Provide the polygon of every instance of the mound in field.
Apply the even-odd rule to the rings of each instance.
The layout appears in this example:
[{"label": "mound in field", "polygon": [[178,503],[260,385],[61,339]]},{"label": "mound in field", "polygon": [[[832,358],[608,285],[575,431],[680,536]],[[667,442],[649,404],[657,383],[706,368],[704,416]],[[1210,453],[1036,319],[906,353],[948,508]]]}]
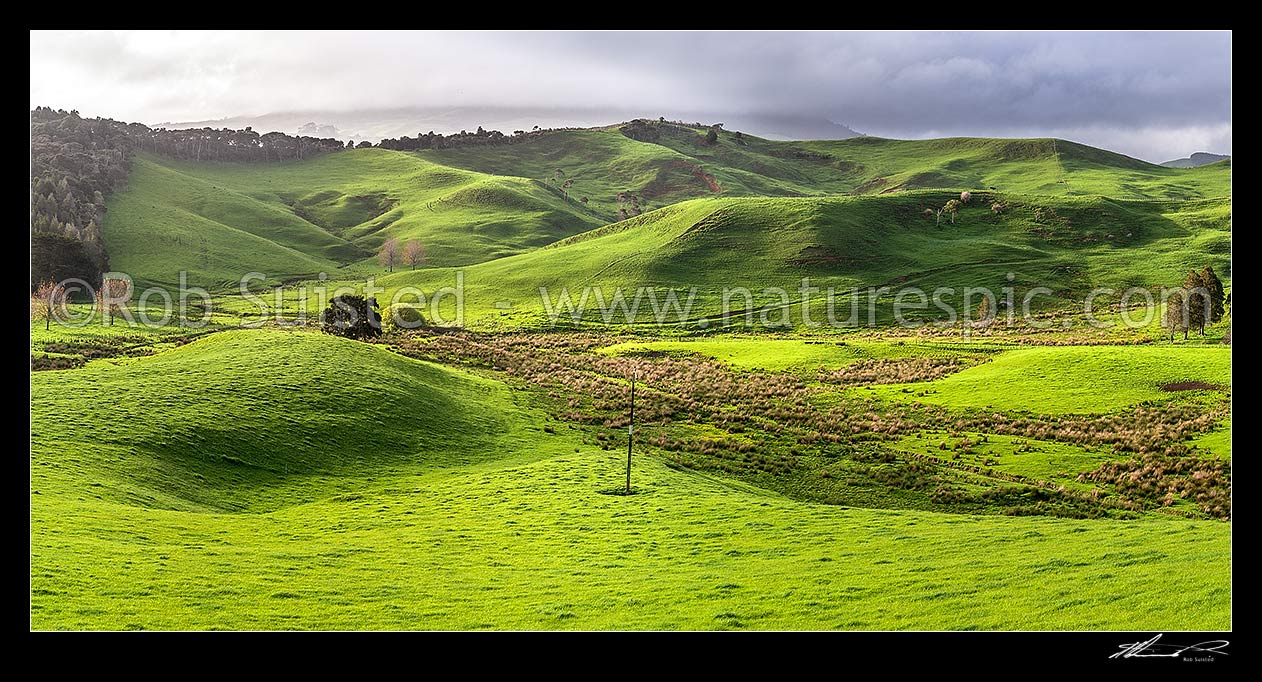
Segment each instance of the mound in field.
[{"label": "mound in field", "polygon": [[[520,429],[533,429],[505,397],[501,384],[399,356],[382,347],[310,332],[229,331],[120,366],[97,364],[76,372],[42,372],[32,377],[34,487],[62,485],[88,465],[97,479],[96,492],[104,498],[141,506],[232,510],[270,508],[307,499],[337,488],[338,477],[389,471],[423,471],[478,462],[504,456],[499,444]],[[76,406],[95,406],[85,413]]]}]

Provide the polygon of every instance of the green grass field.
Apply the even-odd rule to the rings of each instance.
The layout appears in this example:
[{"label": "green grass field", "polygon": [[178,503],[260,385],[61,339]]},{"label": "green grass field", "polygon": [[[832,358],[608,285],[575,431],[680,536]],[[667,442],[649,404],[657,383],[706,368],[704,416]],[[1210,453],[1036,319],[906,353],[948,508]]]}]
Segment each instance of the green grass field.
[{"label": "green grass field", "polygon": [[799,502],[726,479],[671,469],[652,456],[637,460],[634,497],[600,494],[621,482],[620,455],[588,447],[564,425],[545,433],[548,420],[496,381],[399,357],[384,349],[309,333],[230,331],[130,363],[32,375],[32,624],[33,628],[631,629],[932,629],[1221,628],[1230,626],[1229,524],[1155,518],[1124,523],[844,508]]},{"label": "green grass field", "polygon": [[855,335],[844,340],[820,339],[782,339],[753,336],[692,340],[654,341],[646,342],[638,341],[619,343],[603,348],[600,352],[615,355],[634,355],[646,352],[698,353],[740,369],[758,369],[781,372],[806,371],[841,368],[862,360],[952,355],[969,356],[987,356],[1005,347],[981,342],[966,345],[950,342],[912,343],[876,340]]},{"label": "green grass field", "polygon": [[[126,186],[109,198],[103,232],[112,265],[142,286],[187,283],[212,290],[213,312],[204,328],[31,324],[31,625],[33,629],[545,629],[1191,630],[1231,628],[1231,318],[1171,344],[1156,317],[1134,328],[1088,329],[1081,302],[1091,288],[1164,287],[1209,264],[1231,289],[1231,163],[1173,170],[1063,140],[954,139],[779,142],[724,131],[709,145],[703,128],[666,124],[547,132],[518,143],[405,153],[369,147],[284,163],[196,163],[137,153]],[[429,295],[463,281],[464,327],[389,333],[373,344],[317,333],[318,286],[360,288],[371,278],[385,288],[380,303],[411,286]],[[893,291],[849,294],[851,287],[955,288],[976,287],[1050,290],[1033,308],[1069,325],[893,327]],[[426,263],[385,272],[374,256],[385,238],[420,240]],[[250,271],[281,300],[286,320],[266,320],[236,285]],[[965,189],[973,196],[954,218],[925,215]],[[633,495],[619,495],[628,442],[634,450]],[[1116,294],[1097,299],[1101,319],[1120,320]],[[635,432],[628,431],[629,378],[638,373]],[[1217,388],[1169,393],[1162,385],[1192,380]],[[454,296],[425,312],[452,322]],[[904,310],[911,321],[939,322],[938,310]],[[837,290],[832,320],[825,309],[827,288]],[[819,289],[801,301],[803,278]]]},{"label": "green grass field", "polygon": [[911,400],[957,407],[982,408],[1055,414],[1067,413],[1107,412],[1145,401],[1167,399],[1176,394],[1160,390],[1163,384],[1196,381],[1226,387],[1230,387],[1231,351],[1228,347],[1073,346],[1017,349],[1001,353],[993,360],[928,384],[889,385],[873,389],[880,395],[895,399]]}]

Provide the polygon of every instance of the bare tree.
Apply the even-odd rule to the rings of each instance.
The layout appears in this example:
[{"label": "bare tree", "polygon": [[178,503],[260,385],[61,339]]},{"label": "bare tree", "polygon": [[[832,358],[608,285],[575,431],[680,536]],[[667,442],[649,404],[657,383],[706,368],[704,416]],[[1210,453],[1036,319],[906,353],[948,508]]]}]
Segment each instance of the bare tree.
[{"label": "bare tree", "polygon": [[95,307],[102,316],[102,321],[107,321],[108,326],[112,326],[113,310],[124,301],[130,300],[131,294],[131,281],[124,279],[109,278],[103,280],[95,295]]},{"label": "bare tree", "polygon": [[1174,341],[1176,332],[1182,331],[1186,340],[1187,338],[1188,330],[1191,325],[1190,310],[1183,289],[1176,289],[1171,292],[1166,301],[1164,325],[1170,332],[1170,341]]},{"label": "bare tree", "polygon": [[35,319],[43,318],[46,322],[46,331],[50,329],[51,319],[56,315],[56,311],[65,306],[67,295],[64,285],[49,280],[40,284],[32,294],[32,310],[35,315]]},{"label": "bare tree", "polygon": [[404,243],[403,250],[403,261],[410,266],[413,271],[417,265],[424,263],[426,256],[426,250],[424,246],[421,242],[413,240],[409,240]]},{"label": "bare tree", "polygon": [[387,268],[388,272],[392,272],[394,265],[398,262],[400,247],[397,238],[390,237],[382,245],[379,250],[378,259],[381,266]]}]

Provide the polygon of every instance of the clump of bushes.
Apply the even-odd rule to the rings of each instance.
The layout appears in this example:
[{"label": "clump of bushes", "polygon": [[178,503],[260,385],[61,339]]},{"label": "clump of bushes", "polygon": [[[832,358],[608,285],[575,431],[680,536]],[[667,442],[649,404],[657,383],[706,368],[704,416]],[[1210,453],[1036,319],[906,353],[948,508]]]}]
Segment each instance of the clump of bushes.
[{"label": "clump of bushes", "polygon": [[41,355],[31,354],[31,370],[36,371],[66,369],[74,369],[82,367],[86,362],[85,358],[81,356],[61,355]]},{"label": "clump of bushes", "polygon": [[1194,502],[1201,511],[1216,518],[1229,519],[1231,510],[1230,469],[1226,460],[1191,457],[1173,457],[1162,454],[1148,453],[1127,461],[1105,463],[1093,471],[1080,475],[1079,480],[1109,484],[1115,487],[1119,493],[1152,506],[1170,506],[1176,496]]},{"label": "clump of bushes", "polygon": [[426,320],[422,309],[412,304],[396,303],[385,310],[382,316],[382,322],[383,330],[389,333],[414,330],[426,326]]},{"label": "clump of bushes", "polygon": [[341,295],[333,298],[327,308],[321,313],[320,322],[323,331],[334,335],[357,339],[374,338],[381,334],[381,320],[379,316],[375,299],[354,295]]}]

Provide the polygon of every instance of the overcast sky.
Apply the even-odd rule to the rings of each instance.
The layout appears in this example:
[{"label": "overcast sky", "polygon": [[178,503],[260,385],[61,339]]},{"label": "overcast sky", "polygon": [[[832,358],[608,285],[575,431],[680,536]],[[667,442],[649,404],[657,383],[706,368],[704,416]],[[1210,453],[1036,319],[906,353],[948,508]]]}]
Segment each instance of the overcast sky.
[{"label": "overcast sky", "polygon": [[890,33],[674,32],[469,33],[461,32],[32,32],[31,37],[31,104],[78,109],[82,114],[149,123],[206,119],[294,110],[483,105],[642,108],[647,116],[656,111],[818,114],[867,134],[906,139],[956,135],[1064,137],[1158,162],[1198,151],[1231,153],[1231,35],[1227,32],[1111,33],[1009,32]]}]

